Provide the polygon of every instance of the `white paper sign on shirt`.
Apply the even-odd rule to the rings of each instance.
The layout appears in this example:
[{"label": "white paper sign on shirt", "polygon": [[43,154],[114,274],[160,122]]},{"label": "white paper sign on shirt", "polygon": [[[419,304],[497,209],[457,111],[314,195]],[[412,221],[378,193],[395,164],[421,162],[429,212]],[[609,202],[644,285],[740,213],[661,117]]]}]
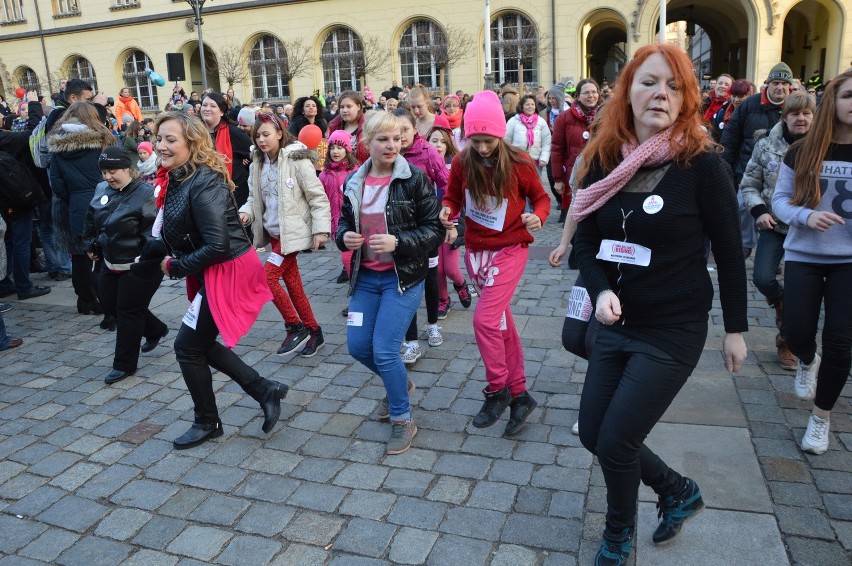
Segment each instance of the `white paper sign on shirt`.
[{"label": "white paper sign on shirt", "polygon": [[596,258],[606,261],[643,266],[649,266],[651,257],[651,249],[634,243],[604,239],[600,245],[599,251]]},{"label": "white paper sign on shirt", "polygon": [[283,261],[284,257],[276,252],[271,252],[267,258],[267,262],[280,267]]},{"label": "white paper sign on shirt", "polygon": [[592,309],[591,301],[587,290],[583,287],[574,286],[570,291],[568,305],[566,313],[566,317],[576,319],[587,323],[591,319]]},{"label": "white paper sign on shirt", "polygon": [[487,228],[498,231],[503,231],[507,212],[508,199],[504,198],[502,204],[498,207],[496,197],[486,197],[486,207],[477,207],[472,198],[469,190],[466,190],[466,217],[480,225]]},{"label": "white paper sign on shirt", "polygon": [[201,302],[203,297],[200,293],[196,293],[195,297],[189,307],[182,320],[182,322],[195,331],[196,329]]}]

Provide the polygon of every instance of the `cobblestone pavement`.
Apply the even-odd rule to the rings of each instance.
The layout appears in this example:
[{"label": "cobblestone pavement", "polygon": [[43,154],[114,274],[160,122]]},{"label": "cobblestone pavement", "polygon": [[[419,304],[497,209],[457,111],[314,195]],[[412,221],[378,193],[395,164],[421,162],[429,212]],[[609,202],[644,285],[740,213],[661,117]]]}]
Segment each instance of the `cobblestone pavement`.
[{"label": "cobblestone pavement", "polygon": [[[55,284],[50,296],[15,304],[5,317],[10,333],[25,337],[25,345],[0,356],[0,565],[58,564],[65,565],[326,564],[547,565],[590,564],[602,529],[605,495],[599,467],[569,430],[575,421],[586,365],[561,349],[560,335],[566,297],[577,272],[549,268],[544,258],[558,239],[561,226],[553,222],[538,239],[512,307],[524,340],[530,391],[540,403],[527,428],[514,439],[501,438],[503,422],[482,431],[468,424],[480,405],[484,373],[470,328],[471,312],[456,306],[443,323],[444,345],[426,350],[409,374],[418,385],[413,397],[419,431],[412,449],[400,456],[384,456],[389,426],[368,419],[384,392],[380,381],[348,356],[341,310],[346,304],[344,286],[332,283],[340,269],[339,254],[331,250],[300,256],[300,265],[327,343],[313,359],[275,356],[284,326],[271,304],[236,350],[264,375],[286,382],[292,389],[283,404],[282,421],[270,435],[262,434],[259,407],[220,373],[213,378],[226,435],[194,449],[175,453],[170,443],[191,421],[191,406],[171,347],[186,301],[182,282],[166,281],[153,302],[172,330],[164,345],[141,357],[138,375],[110,387],[102,382],[111,365],[113,334],[99,330],[96,317],[76,315],[70,282]],[[849,564],[852,546],[852,429],[849,386],[833,412],[831,450],[823,456],[804,455],[798,446],[809,408],[792,393],[792,375],[775,364],[773,313],[752,287],[750,298],[749,357],[745,368],[733,378],[725,372],[718,351],[722,332],[717,300],[706,350],[693,378],[648,440],[653,449],[701,483],[709,507],[673,545],[657,550],[648,543],[657,516],[650,493],[641,491],[636,564]]]}]

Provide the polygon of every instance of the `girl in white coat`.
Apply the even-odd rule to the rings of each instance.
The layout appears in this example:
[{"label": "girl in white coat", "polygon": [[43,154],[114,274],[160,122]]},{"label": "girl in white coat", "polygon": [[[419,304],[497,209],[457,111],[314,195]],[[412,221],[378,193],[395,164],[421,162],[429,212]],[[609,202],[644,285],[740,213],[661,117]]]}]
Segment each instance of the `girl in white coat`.
[{"label": "girl in white coat", "polygon": [[540,171],[549,163],[551,149],[551,133],[546,121],[537,114],[537,108],[535,98],[530,95],[525,95],[519,101],[516,114],[508,120],[506,134],[504,139],[511,145],[527,152]]}]

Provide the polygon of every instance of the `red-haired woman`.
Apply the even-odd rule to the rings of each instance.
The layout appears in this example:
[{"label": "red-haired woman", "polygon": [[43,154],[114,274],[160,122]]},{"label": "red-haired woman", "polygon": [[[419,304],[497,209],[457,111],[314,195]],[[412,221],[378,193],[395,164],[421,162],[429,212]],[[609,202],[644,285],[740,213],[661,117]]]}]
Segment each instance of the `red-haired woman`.
[{"label": "red-haired woman", "polygon": [[338,98],[338,114],[328,125],[328,136],[338,130],[343,130],[351,135],[351,147],[359,163],[363,164],[369,157],[369,150],[361,143],[363,128],[365,120],[363,99],[360,94],[354,91],[343,91]]},{"label": "red-haired woman", "polygon": [[590,359],[580,404],[579,431],[582,444],[599,458],[607,488],[606,525],[596,564],[624,565],[631,550],[640,480],[658,493],[661,522],[651,538],[658,545],[676,538],[684,522],[705,508],[697,483],[672,470],[643,443],[695,368],[704,347],[713,292],[704,254],[704,235],[710,238],[718,266],[720,295],[726,333],[722,346],[727,370],[737,371],[747,355],[742,333],[747,330],[745,265],[742,256],[737,205],[730,172],[701,126],[699,90],[690,59],[681,49],[666,44],[642,47],[624,69],[605,111],[598,117],[576,173],[581,182],[573,206],[578,225],[574,246],[581,272],[601,326]]},{"label": "red-haired woman", "polygon": [[754,87],[749,81],[742,79],[733,82],[729,90],[729,95],[728,99],[717,112],[711,121],[713,138],[718,142],[720,138],[725,125],[729,120],[733,113],[740,103],[754,93]]}]

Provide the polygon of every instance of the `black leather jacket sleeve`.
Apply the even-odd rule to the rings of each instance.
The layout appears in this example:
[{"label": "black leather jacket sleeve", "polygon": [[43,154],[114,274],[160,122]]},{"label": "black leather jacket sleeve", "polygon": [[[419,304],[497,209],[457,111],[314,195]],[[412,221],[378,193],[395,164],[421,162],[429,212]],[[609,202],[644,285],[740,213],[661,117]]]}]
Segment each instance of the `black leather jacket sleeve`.
[{"label": "black leather jacket sleeve", "polygon": [[222,180],[210,180],[214,182],[192,183],[189,196],[191,214],[195,229],[201,241],[192,241],[186,242],[194,249],[190,253],[174,259],[170,265],[170,276],[179,277],[201,272],[208,266],[226,257],[230,249],[230,236],[226,212],[229,206],[233,207],[229,190]]},{"label": "black leather jacket sleeve", "polygon": [[[390,232],[399,238],[399,245],[394,254],[409,257],[418,257],[428,253],[439,245],[446,231],[439,220],[440,205],[434,189],[424,172],[416,170],[411,180],[411,193],[414,198],[414,227],[409,227],[404,224],[404,217],[396,217],[389,223],[391,227]],[[397,216],[393,213],[399,208],[392,205],[390,214]]]}]

